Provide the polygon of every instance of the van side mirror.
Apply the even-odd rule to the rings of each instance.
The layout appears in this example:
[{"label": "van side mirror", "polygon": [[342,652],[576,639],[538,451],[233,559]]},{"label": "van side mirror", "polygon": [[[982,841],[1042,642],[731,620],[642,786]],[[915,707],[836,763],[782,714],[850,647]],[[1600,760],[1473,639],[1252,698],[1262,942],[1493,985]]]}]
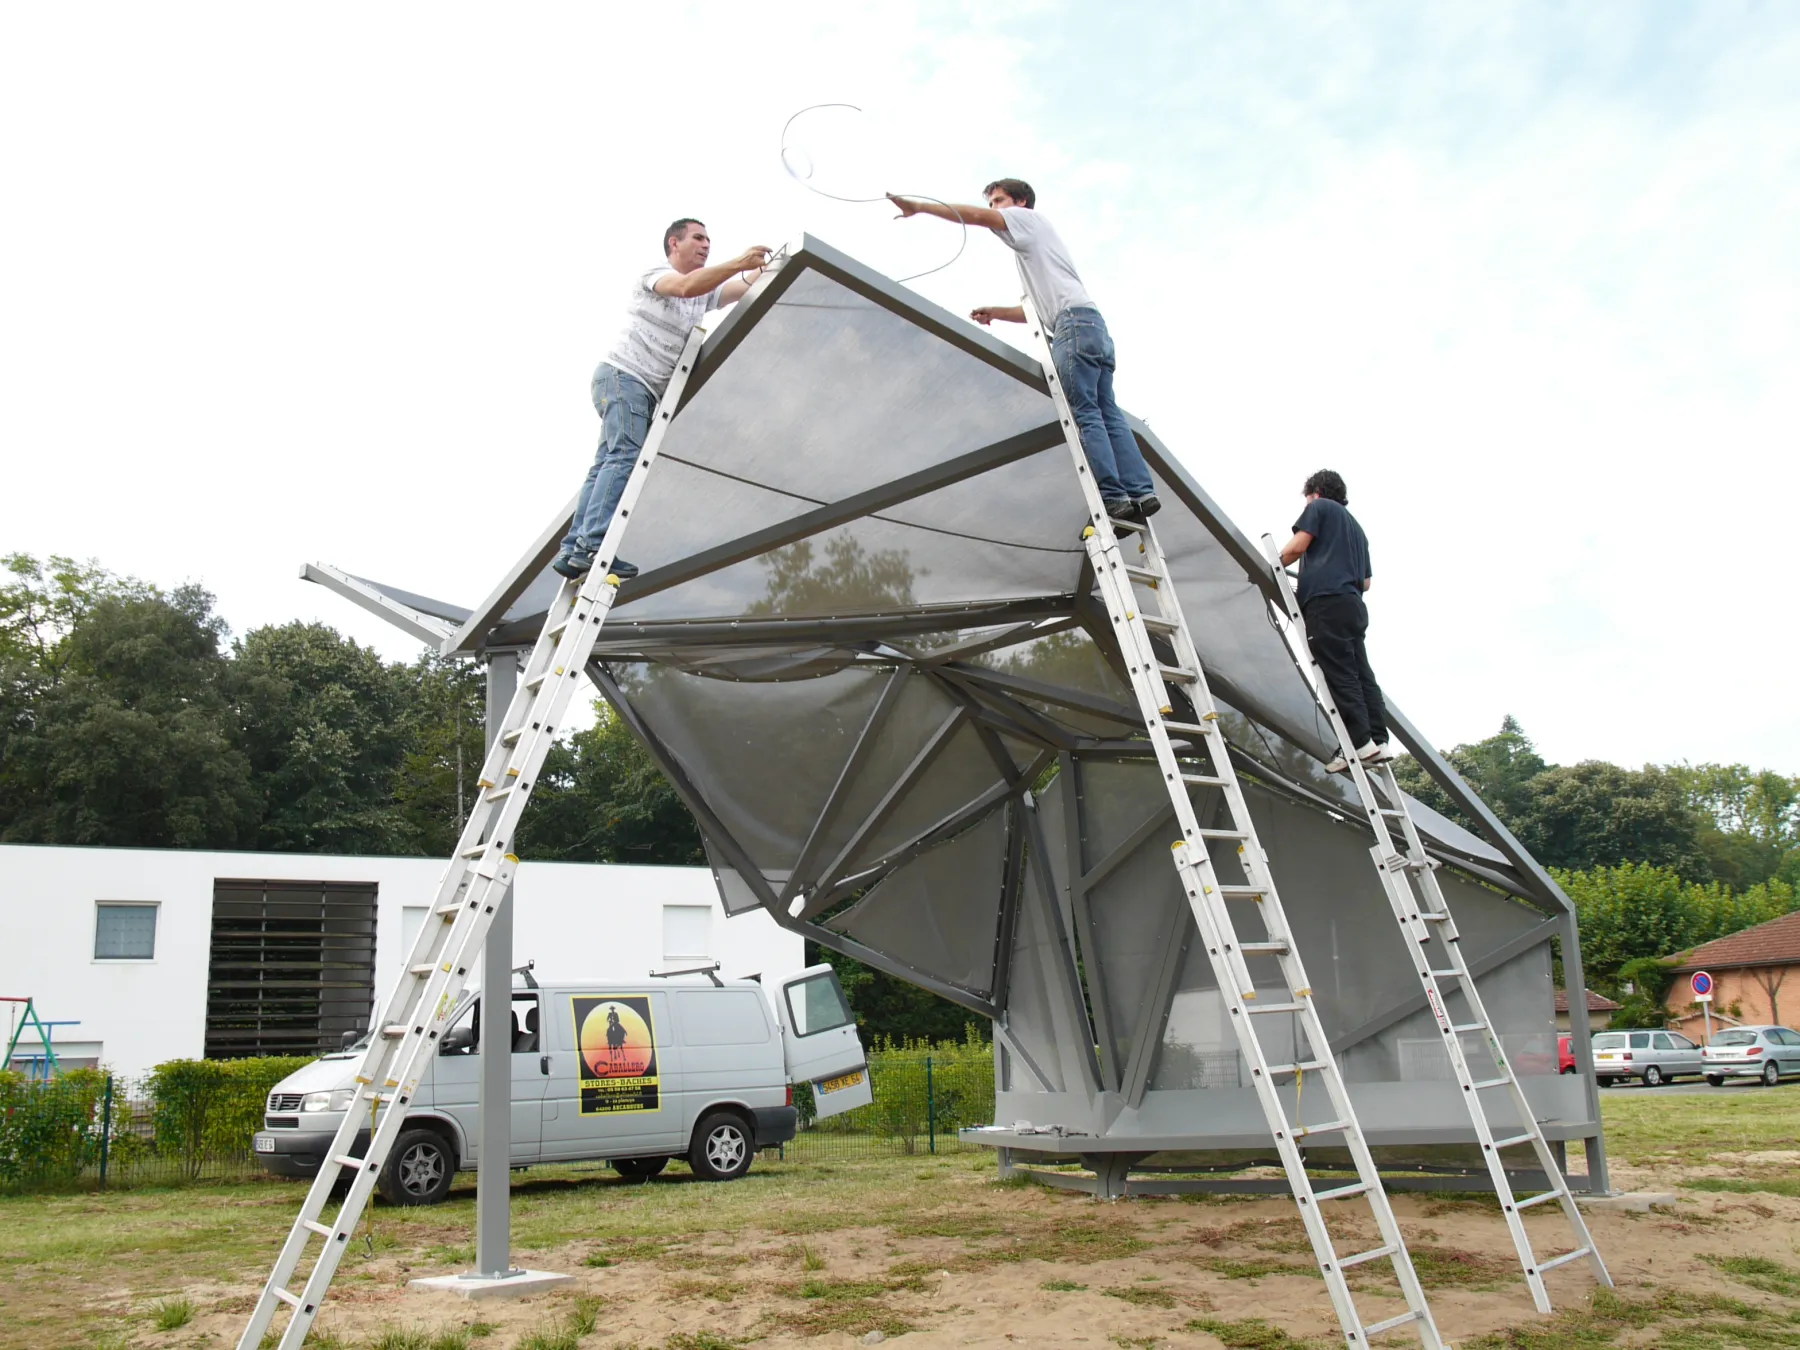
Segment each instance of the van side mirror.
[{"label": "van side mirror", "polygon": [[445,1034],[440,1044],[440,1055],[473,1054],[476,1046],[476,1033],[472,1027],[465,1025],[453,1028]]},{"label": "van side mirror", "polygon": [[361,1033],[356,1030],[348,1030],[342,1033],[340,1040],[341,1049],[349,1050],[360,1039]]}]

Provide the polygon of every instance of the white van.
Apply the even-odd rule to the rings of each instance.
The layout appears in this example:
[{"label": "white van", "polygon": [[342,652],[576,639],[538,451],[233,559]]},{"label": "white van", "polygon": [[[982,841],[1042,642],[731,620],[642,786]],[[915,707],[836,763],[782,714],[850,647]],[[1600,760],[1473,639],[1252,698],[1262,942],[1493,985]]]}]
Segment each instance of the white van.
[{"label": "white van", "polygon": [[[872,1101],[868,1065],[849,1009],[831,967],[820,964],[778,981],[770,991],[751,981],[550,984],[513,990],[510,1047],[513,1092],[511,1166],[605,1159],[624,1176],[648,1179],[674,1158],[685,1157],[698,1177],[731,1180],[748,1172],[755,1150],[785,1142],[797,1131],[791,1084],[811,1081],[820,1118]],[[484,1039],[478,995],[466,992],[408,1109],[408,1120],[378,1179],[381,1192],[393,1204],[431,1204],[445,1199],[457,1170],[476,1166],[480,1148],[478,1094]],[[318,1059],[275,1086],[253,1149],[275,1175],[310,1178],[316,1174],[352,1097],[360,1047]],[[353,1151],[361,1153],[370,1135],[364,1128]]]}]

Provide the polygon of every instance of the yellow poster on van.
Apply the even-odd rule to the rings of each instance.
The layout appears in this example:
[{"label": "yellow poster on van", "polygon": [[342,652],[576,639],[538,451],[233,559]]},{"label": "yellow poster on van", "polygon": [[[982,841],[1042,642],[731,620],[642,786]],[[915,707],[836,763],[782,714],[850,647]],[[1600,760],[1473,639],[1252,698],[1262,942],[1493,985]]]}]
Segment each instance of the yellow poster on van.
[{"label": "yellow poster on van", "polygon": [[571,1000],[578,1057],[580,1115],[627,1113],[660,1111],[660,1078],[654,1025],[649,995],[574,995]]}]

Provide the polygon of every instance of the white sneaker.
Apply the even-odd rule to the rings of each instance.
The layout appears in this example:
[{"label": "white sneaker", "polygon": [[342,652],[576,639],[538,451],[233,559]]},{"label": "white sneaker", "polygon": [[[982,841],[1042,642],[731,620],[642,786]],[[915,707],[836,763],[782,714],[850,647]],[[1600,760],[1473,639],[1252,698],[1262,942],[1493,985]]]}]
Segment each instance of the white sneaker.
[{"label": "white sneaker", "polygon": [[1332,774],[1341,774],[1347,772],[1349,766],[1348,761],[1341,753],[1325,764],[1325,772]]},{"label": "white sneaker", "polygon": [[1388,762],[1394,758],[1393,753],[1387,744],[1370,741],[1363,747],[1358,749],[1358,757],[1366,764],[1376,764]]}]

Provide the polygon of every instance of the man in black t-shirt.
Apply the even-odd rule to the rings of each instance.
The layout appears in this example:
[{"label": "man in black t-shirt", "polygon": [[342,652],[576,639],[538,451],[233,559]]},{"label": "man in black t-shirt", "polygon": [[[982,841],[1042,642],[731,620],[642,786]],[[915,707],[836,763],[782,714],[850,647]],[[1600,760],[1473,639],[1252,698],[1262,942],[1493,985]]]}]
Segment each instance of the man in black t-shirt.
[{"label": "man in black t-shirt", "polygon": [[[1347,509],[1347,489],[1340,474],[1322,469],[1307,480],[1303,489],[1307,504],[1280,556],[1285,566],[1301,561],[1298,596],[1311,653],[1324,674],[1359,759],[1370,765],[1390,758],[1384,701],[1364,649],[1368,618],[1363,596],[1370,586],[1372,574],[1367,539],[1361,527]],[[1331,772],[1345,772],[1349,766],[1342,753],[1325,766]]]}]

